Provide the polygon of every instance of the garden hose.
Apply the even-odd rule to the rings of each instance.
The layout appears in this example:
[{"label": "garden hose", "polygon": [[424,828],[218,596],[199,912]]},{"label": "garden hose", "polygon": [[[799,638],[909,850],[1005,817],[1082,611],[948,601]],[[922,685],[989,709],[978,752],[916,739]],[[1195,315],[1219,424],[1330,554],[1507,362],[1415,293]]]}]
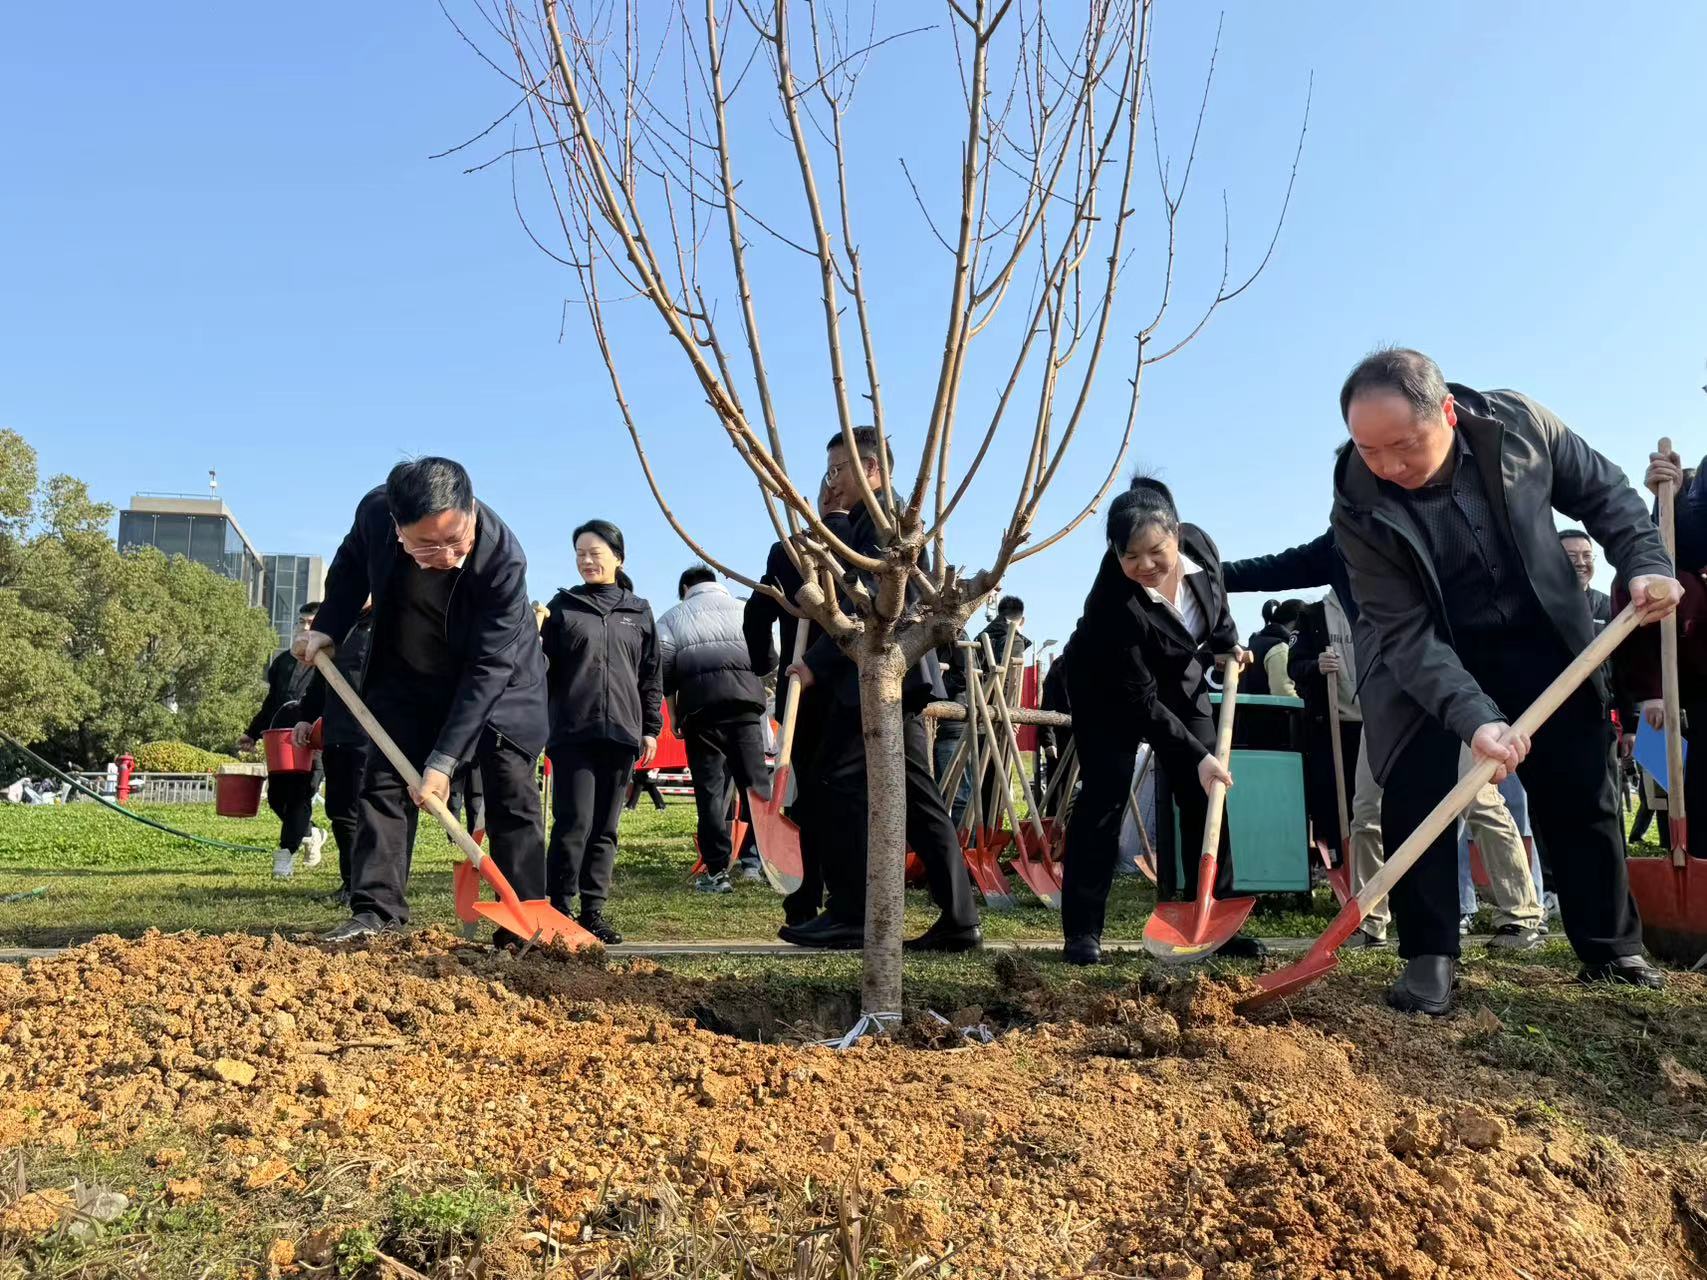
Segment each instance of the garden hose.
[{"label": "garden hose", "polygon": [[0,740],[66,784],[118,814],[172,836],[195,843],[236,852],[270,854],[273,850],[241,845],[191,834],[131,811],[95,791],[59,769],[3,732],[0,732]]}]

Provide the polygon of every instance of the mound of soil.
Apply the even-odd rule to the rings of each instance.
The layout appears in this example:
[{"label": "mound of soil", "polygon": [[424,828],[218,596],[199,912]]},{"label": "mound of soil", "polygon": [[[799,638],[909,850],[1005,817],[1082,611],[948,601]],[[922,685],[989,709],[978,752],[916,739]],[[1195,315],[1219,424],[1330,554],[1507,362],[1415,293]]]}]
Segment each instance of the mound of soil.
[{"label": "mound of soil", "polygon": [[418,1167],[473,1170],[529,1190],[539,1230],[552,1230],[579,1269],[611,1246],[574,1228],[610,1194],[644,1196],[663,1183],[706,1210],[740,1207],[760,1219],[802,1188],[859,1187],[884,1201],[896,1250],[947,1259],[950,1274],[1006,1277],[1108,1275],[1193,1280],[1424,1280],[1492,1276],[1627,1278],[1700,1275],[1675,1168],[1491,1096],[1419,1095],[1366,1068],[1351,1042],[1299,1024],[1249,1025],[1232,1013],[1233,989],[1197,979],[1090,1001],[1076,1019],[1010,1031],[988,1046],[937,1035],[938,1049],[881,1043],[847,1052],[750,1042],[704,1030],[691,1013],[708,1008],[706,983],[676,978],[643,961],[607,968],[536,953],[518,961],[429,931],[349,954],[252,936],[108,938],[20,970],[0,965],[0,1149],[44,1143],[130,1146],[168,1128],[219,1133],[224,1162],[196,1175],[250,1188],[293,1176],[305,1160],[378,1153]]}]

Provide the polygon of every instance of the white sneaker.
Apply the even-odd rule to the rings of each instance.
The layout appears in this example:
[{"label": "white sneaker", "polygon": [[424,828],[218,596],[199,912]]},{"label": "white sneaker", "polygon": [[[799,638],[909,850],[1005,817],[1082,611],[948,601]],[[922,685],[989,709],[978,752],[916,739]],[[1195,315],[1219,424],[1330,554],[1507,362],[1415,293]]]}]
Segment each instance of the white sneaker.
[{"label": "white sneaker", "polygon": [[292,876],[294,868],[294,852],[283,848],[275,849],[273,870],[274,878],[288,878]]},{"label": "white sneaker", "polygon": [[322,863],[323,847],[328,834],[322,829],[312,826],[306,841],[306,848],[303,865],[307,868],[315,868]]}]

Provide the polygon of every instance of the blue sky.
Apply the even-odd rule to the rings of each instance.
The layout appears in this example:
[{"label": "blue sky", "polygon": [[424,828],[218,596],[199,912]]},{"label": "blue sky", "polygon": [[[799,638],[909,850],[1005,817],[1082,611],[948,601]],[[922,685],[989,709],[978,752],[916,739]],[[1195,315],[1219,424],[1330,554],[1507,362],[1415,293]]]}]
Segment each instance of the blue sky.
[{"label": "blue sky", "polygon": [[[23,6],[0,20],[0,420],[32,441],[49,471],[71,471],[116,504],[135,490],[199,490],[216,467],[224,496],[263,551],[332,552],[359,495],[404,453],[445,452],[466,461],[480,491],[522,534],[536,597],[572,580],[571,527],[594,514],[623,524],[639,588],[663,607],[690,556],[653,508],[578,311],[558,334],[574,279],[529,244],[513,216],[507,167],[465,176],[466,159],[430,160],[507,109],[509,88],[459,42],[434,4],[357,6],[311,1],[285,8],[230,7],[214,22],[185,8]],[[1284,548],[1325,528],[1340,379],[1365,349],[1392,340],[1429,350],[1456,381],[1529,391],[1628,469],[1639,470],[1655,437],[1669,432],[1689,455],[1707,450],[1706,167],[1702,163],[1707,6],[1652,3],[1616,15],[1592,4],[1279,5],[1231,3],[1188,216],[1178,321],[1216,284],[1222,187],[1232,206],[1234,268],[1259,256],[1289,168],[1306,78],[1315,73],[1311,124],[1288,222],[1268,273],[1180,355],[1148,371],[1132,458],[1172,482],[1185,517],[1208,528],[1229,558]],[[891,3],[878,9],[879,32],[938,23],[878,54],[852,118],[857,220],[876,310],[890,428],[904,460],[916,455],[932,390],[950,265],[913,208],[896,160],[904,156],[932,198],[957,151],[952,54],[936,6]],[[624,375],[671,502],[721,557],[756,571],[771,536],[744,473],[657,325],[632,306],[616,315]],[[759,299],[794,472],[810,478],[833,420],[809,263],[771,244],[754,247]],[[1152,49],[1164,147],[1183,151],[1216,18],[1209,6],[1163,3]],[[1094,525],[1016,569],[1006,586],[1028,598],[1034,636],[1066,638],[1102,547]],[[1131,347],[1115,339],[1087,430],[1039,527],[1058,525],[1106,469]],[[797,183],[757,102],[737,122],[750,138],[749,192],[798,226]],[[956,562],[982,563],[1011,504],[1013,482],[999,465],[969,501],[950,548]],[[1152,219],[1138,245],[1116,334],[1130,334],[1152,306],[1158,259]],[[1005,333],[974,358],[964,429],[988,403]]]}]

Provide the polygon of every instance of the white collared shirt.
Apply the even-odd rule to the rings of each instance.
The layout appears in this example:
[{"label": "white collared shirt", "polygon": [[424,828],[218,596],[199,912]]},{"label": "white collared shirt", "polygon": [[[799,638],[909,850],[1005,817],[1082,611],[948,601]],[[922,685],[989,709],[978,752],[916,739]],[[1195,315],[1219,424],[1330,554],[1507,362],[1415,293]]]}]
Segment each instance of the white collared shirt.
[{"label": "white collared shirt", "polygon": [[1181,570],[1175,598],[1171,599],[1154,589],[1147,587],[1143,588],[1153,600],[1169,608],[1178,618],[1194,642],[1201,643],[1207,638],[1207,622],[1195,598],[1186,588],[1186,577],[1203,572],[1203,568],[1182,551],[1179,560]]}]

